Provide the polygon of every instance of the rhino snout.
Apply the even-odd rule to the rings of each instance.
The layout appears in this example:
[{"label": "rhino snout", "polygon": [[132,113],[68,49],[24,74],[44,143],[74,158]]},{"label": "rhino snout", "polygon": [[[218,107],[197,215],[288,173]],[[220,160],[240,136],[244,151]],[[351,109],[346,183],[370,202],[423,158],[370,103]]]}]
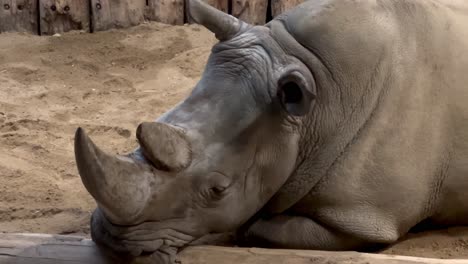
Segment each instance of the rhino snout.
[{"label": "rhino snout", "polygon": [[147,222],[137,225],[127,226],[115,225],[109,221],[101,210],[98,207],[93,213],[91,219],[91,237],[96,243],[124,256],[131,258],[144,255],[151,255],[156,258],[170,258],[176,255],[178,249],[188,244],[195,238],[179,231],[171,227],[171,223],[151,222]]}]

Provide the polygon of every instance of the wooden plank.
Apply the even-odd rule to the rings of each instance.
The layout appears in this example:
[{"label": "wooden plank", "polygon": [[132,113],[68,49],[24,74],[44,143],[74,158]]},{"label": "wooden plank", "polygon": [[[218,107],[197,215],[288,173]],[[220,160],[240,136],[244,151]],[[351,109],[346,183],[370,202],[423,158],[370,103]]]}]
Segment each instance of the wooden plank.
[{"label": "wooden plank", "polygon": [[127,28],[141,24],[144,20],[144,15],[146,3],[146,0],[91,0],[91,17],[92,31],[102,31],[114,28]]},{"label": "wooden plank", "polygon": [[89,33],[90,29],[90,13],[88,0],[39,0],[40,28],[41,34],[46,35],[51,35],[58,33],[66,32],[72,30],[83,30]]},{"label": "wooden plank", "polygon": [[266,23],[267,8],[268,4],[268,0],[233,0],[232,5],[232,15],[248,23],[255,25],[262,25]]},{"label": "wooden plank", "polygon": [[167,24],[176,25],[180,25],[184,24],[184,20],[185,0],[148,0],[147,2],[148,4],[146,12],[146,18],[149,20],[155,21]]},{"label": "wooden plank", "polygon": [[296,6],[304,2],[306,0],[271,0],[271,6],[272,16],[273,18],[290,9],[291,8]]},{"label": "wooden plank", "polygon": [[105,250],[98,248],[91,240],[80,237],[56,235],[34,234],[0,234],[0,256],[7,260],[0,263],[45,264],[67,263],[78,264],[90,263],[97,264],[126,263],[126,260],[120,259],[115,255]]},{"label": "wooden plank", "polygon": [[204,263],[209,264],[221,263],[226,264],[235,264],[239,263],[246,264],[337,264],[361,264],[365,263],[374,264],[468,264],[468,259],[438,259],[415,257],[391,255],[362,253],[349,251],[345,252],[294,250],[262,249],[258,248],[235,248],[207,246],[201,246],[199,247],[192,247],[180,253],[178,257],[181,263],[186,264],[200,264]]},{"label": "wooden plank", "polygon": [[[281,250],[250,248],[243,248],[208,246],[194,246],[183,250],[177,257],[177,262],[183,264],[241,264],[322,264],[326,263],[335,264],[359,264],[363,263],[378,264],[467,264],[468,259],[437,259],[391,255],[360,253],[351,251],[345,252],[293,250]],[[91,241],[82,237],[55,235],[33,234],[0,234],[0,263],[31,264],[56,264],[60,263],[75,264],[118,264],[122,263],[133,264],[162,264],[154,263],[149,257],[134,259],[123,259],[98,247]]]},{"label": "wooden plank", "polygon": [[0,32],[27,32],[31,33],[38,34],[38,19],[37,0],[0,0]]},{"label": "wooden plank", "polygon": [[113,18],[111,14],[111,8],[109,0],[91,0],[91,30],[92,32],[99,31],[103,31],[109,29],[113,27]]}]

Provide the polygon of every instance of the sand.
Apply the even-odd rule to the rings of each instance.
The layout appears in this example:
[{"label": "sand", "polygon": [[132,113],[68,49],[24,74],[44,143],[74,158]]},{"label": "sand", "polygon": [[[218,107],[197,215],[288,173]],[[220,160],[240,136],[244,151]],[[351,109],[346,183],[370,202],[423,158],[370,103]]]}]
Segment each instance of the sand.
[{"label": "sand", "polygon": [[[82,185],[74,162],[73,139],[75,128],[83,126],[97,144],[107,151],[117,153],[129,152],[136,147],[135,130],[139,123],[153,120],[187,95],[200,76],[212,46],[216,41],[211,33],[197,25],[185,26],[170,26],[157,23],[147,23],[133,28],[88,34],[80,32],[70,32],[59,36],[43,37],[12,33],[0,34],[0,232],[27,232],[89,235],[89,217],[96,204]],[[385,253],[419,256],[450,258],[468,257],[468,229],[455,228],[447,230],[411,235],[404,241],[386,250]]]}]

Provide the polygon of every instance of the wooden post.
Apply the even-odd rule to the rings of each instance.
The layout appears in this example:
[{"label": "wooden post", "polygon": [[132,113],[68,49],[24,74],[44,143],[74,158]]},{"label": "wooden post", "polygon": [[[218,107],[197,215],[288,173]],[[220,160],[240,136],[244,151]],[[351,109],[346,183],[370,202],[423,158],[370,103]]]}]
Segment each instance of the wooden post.
[{"label": "wooden post", "polygon": [[89,4],[88,0],[39,0],[40,28],[41,34],[50,35],[57,33],[66,32],[72,30],[83,30],[86,32],[90,32],[90,17]]},{"label": "wooden post", "polygon": [[37,22],[38,18],[37,0],[0,0],[0,33],[3,32],[13,31],[18,32],[28,32],[38,34],[38,26]]},{"label": "wooden post", "polygon": [[[359,264],[363,263],[380,264],[468,264],[468,259],[438,259],[379,254],[372,254],[353,252],[312,251],[300,250],[281,250],[249,248],[218,247],[212,246],[195,246],[184,249],[177,257],[177,262],[181,264],[261,264],[321,264],[325,263],[342,264]],[[0,234],[0,263],[31,264],[135,264],[163,264],[155,263],[148,257],[143,257],[135,259],[123,259],[98,247],[90,240],[79,237],[55,235],[29,234]]]},{"label": "wooden post", "polygon": [[229,1],[227,0],[205,0],[203,1],[218,9],[226,13],[228,13],[228,9]]},{"label": "wooden post", "polygon": [[144,21],[144,12],[146,4],[146,0],[91,0],[91,17],[92,31],[101,31],[113,28],[125,28],[138,25]]},{"label": "wooden post", "polygon": [[232,15],[248,23],[256,25],[262,25],[266,23],[266,16],[267,12],[268,0],[233,0],[232,7]]},{"label": "wooden post", "polygon": [[180,25],[184,24],[184,13],[185,7],[184,0],[148,0],[148,5],[146,8],[146,16],[148,20],[150,20],[173,25]]},{"label": "wooden post", "polygon": [[304,2],[306,0],[271,0],[271,4],[272,16],[273,18],[279,15],[287,10],[300,4]]}]

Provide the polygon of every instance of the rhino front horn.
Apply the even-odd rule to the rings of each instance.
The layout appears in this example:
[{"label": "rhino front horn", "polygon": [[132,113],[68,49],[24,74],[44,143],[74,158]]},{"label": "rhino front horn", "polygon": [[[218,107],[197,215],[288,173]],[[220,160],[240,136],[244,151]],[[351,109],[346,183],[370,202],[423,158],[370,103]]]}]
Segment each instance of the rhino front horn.
[{"label": "rhino front horn", "polygon": [[82,128],[78,128],[75,135],[75,156],[79,174],[86,189],[93,197],[108,218],[116,224],[123,225],[134,222],[139,217],[151,195],[151,186],[155,180],[155,176],[147,164],[139,163],[128,157],[108,155],[99,149],[86,134]]},{"label": "rhino front horn", "polygon": [[191,149],[184,132],[180,129],[163,123],[151,122],[144,122],[138,126],[136,135],[141,147],[142,152],[147,159],[150,160],[157,169],[162,170],[176,172],[186,168],[191,162]]},{"label": "rhino front horn", "polygon": [[186,0],[187,12],[188,18],[205,27],[212,32],[213,32],[218,40],[223,41],[230,39],[245,29],[249,27],[248,24],[238,19],[231,15],[225,13],[205,3],[201,0]]}]

